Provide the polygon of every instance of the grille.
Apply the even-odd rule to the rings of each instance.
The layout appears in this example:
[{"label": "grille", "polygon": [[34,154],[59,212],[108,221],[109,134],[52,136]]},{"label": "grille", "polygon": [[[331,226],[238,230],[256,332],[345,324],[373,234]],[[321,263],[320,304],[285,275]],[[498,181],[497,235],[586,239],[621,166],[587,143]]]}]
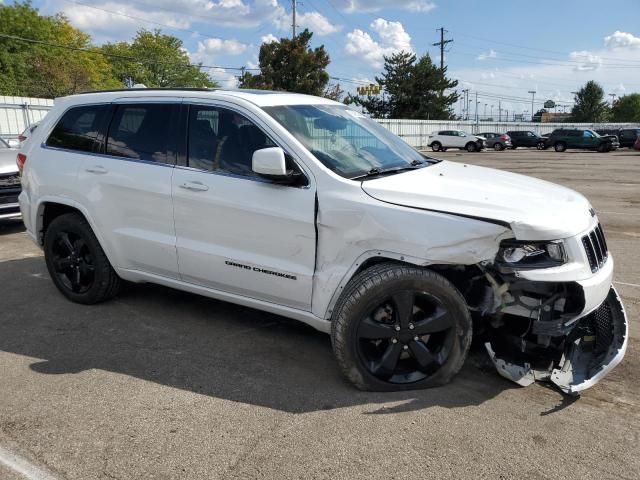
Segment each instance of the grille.
[{"label": "grille", "polygon": [[582,241],[589,264],[593,273],[598,271],[605,263],[608,257],[608,249],[601,225],[599,224],[588,234],[582,237]]},{"label": "grille", "polygon": [[20,177],[18,172],[14,173],[0,175],[0,190],[8,189],[12,189],[20,187]]},{"label": "grille", "polygon": [[587,317],[590,325],[595,334],[596,339],[595,346],[595,350],[596,356],[606,352],[611,344],[613,343],[614,337],[613,318],[611,309],[608,301],[606,301]]}]

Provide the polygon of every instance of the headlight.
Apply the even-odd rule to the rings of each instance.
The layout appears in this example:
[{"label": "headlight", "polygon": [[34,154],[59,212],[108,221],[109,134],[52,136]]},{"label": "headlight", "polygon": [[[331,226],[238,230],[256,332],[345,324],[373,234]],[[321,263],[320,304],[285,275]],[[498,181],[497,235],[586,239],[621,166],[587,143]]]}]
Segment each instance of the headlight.
[{"label": "headlight", "polygon": [[547,268],[564,264],[567,260],[564,247],[562,241],[542,242],[523,242],[511,240],[502,241],[497,257],[497,263],[502,265],[520,269],[527,268],[531,269],[536,268]]}]

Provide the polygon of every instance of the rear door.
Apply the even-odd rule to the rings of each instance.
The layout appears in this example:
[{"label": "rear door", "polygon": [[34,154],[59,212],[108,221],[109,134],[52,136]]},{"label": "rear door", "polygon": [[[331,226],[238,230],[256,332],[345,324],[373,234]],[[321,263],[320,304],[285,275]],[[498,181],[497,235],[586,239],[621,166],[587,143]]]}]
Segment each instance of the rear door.
[{"label": "rear door", "polygon": [[78,174],[78,185],[90,214],[115,265],[121,268],[150,273],[178,279],[176,244],[171,193],[171,179],[175,162],[175,130],[180,99],[164,99],[157,101],[142,99],[127,99],[112,105],[109,117],[99,138],[98,151],[85,157]]},{"label": "rear door", "polygon": [[[254,150],[277,146],[273,133],[260,119],[236,107],[210,103],[188,105],[188,131],[185,166],[176,167],[172,183],[180,274],[183,281],[248,297],[310,311],[316,244],[315,219],[315,185],[311,176],[307,173],[306,185],[294,186],[281,185],[257,176],[251,171],[251,160]],[[289,156],[290,168],[300,169]]]}]

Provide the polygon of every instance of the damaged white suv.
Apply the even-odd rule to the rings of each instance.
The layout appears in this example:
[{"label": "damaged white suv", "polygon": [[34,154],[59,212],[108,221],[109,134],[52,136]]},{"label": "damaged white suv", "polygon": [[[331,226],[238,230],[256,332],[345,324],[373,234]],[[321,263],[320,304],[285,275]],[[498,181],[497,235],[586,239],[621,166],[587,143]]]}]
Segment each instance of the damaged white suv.
[{"label": "damaged white suv", "polygon": [[613,262],[594,209],[582,195],[568,189],[529,177],[425,157],[373,121],[341,104],[323,98],[261,91],[181,90],[141,89],[84,94],[59,99],[21,151],[22,191],[19,199],[25,224],[32,239],[44,249],[47,268],[57,288],[72,301],[91,305],[117,295],[122,280],[157,283],[291,317],[331,334],[334,351],[343,373],[359,388],[378,390],[412,389],[444,384],[456,374],[465,360],[473,334],[481,338],[500,374],[524,386],[536,380],[551,381],[566,393],[576,393],[596,383],[622,359],[627,345],[627,319],[612,283]]}]

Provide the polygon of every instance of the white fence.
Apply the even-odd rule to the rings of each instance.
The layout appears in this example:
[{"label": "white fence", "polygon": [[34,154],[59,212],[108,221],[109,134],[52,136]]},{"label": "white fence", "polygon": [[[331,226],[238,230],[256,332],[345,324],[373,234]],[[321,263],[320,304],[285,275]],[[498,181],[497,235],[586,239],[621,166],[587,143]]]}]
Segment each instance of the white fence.
[{"label": "white fence", "polygon": [[6,96],[0,96],[0,136],[7,138],[15,138],[30,124],[40,121],[53,106],[53,100],[49,99],[22,97]]},{"label": "white fence", "polygon": [[377,121],[392,132],[401,137],[408,143],[415,147],[423,147],[428,145],[428,134],[442,130],[461,130],[471,133],[494,132],[501,133],[520,130],[533,131],[542,135],[546,134],[557,128],[613,129],[632,127],[637,128],[638,124],[618,123],[546,123],[479,121],[444,121],[430,120],[378,119]]}]

